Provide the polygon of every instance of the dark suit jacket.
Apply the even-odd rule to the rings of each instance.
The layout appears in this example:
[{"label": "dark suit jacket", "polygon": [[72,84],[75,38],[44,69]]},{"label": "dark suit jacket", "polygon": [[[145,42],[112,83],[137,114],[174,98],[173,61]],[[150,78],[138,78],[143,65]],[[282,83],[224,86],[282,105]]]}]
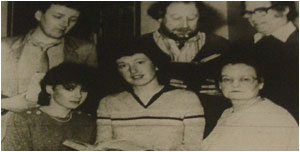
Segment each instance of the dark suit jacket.
[{"label": "dark suit jacket", "polygon": [[[287,109],[295,118],[298,122],[299,104],[299,34],[299,30],[297,30],[291,34],[288,39],[285,43],[279,40],[272,36],[265,37],[261,39],[261,40],[254,44],[252,39],[245,40],[237,42],[240,49],[239,51],[244,52],[241,54],[246,54],[247,56],[252,57],[259,63],[259,67],[265,79],[264,84],[264,89],[260,92],[262,96],[266,97],[270,99],[281,106]],[[236,52],[230,54],[237,54]]]}]

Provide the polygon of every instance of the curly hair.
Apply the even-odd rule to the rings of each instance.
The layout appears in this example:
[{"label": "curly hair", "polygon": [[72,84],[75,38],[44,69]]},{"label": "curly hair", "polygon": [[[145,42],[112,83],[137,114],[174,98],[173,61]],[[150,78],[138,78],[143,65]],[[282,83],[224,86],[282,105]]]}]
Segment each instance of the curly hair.
[{"label": "curly hair", "polygon": [[198,29],[203,32],[211,32],[222,25],[224,21],[223,20],[221,16],[216,10],[200,1],[196,1],[192,2],[188,1],[175,1],[177,2],[169,1],[160,1],[155,3],[150,6],[147,12],[149,16],[150,16],[154,19],[157,20],[165,17],[167,8],[171,3],[195,3],[195,5],[198,11],[199,16],[198,23]]},{"label": "curly hair", "polygon": [[[270,1],[272,6],[273,6],[273,9],[278,11],[281,12],[285,10],[285,8],[289,8],[289,13],[287,14],[287,18],[289,21],[293,21],[298,15],[296,8],[295,1]],[[241,5],[242,11],[245,11],[246,7],[245,1],[244,1],[240,3],[242,4]]]}]

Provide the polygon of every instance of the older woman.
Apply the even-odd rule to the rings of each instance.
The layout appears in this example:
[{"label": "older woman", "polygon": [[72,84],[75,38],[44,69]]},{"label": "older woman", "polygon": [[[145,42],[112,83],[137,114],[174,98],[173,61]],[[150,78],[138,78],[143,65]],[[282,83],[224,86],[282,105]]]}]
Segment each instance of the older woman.
[{"label": "older woman", "polygon": [[219,87],[225,97],[231,101],[232,107],[224,111],[215,128],[205,140],[202,145],[202,150],[282,150],[280,151],[289,150],[298,150],[298,135],[299,129],[297,123],[288,111],[272,102],[268,99],[259,96],[259,91],[263,88],[264,82],[260,72],[255,65],[254,62],[249,61],[235,60],[224,65],[221,71],[221,78],[219,83]]},{"label": "older woman", "polygon": [[4,139],[2,143],[2,150],[42,151],[47,150],[47,151],[56,150],[71,150],[62,144],[65,139],[75,139],[89,143],[94,143],[96,132],[96,119],[92,115],[76,110],[85,100],[88,94],[87,86],[88,88],[88,68],[83,65],[79,65],[71,63],[64,63],[49,70],[41,82],[41,91],[38,102],[41,106],[37,108],[30,109],[24,112],[14,113],[8,121],[6,137]]},{"label": "older woman", "polygon": [[159,70],[153,61],[151,56],[146,51],[142,51],[142,47],[129,47],[123,49],[116,58],[117,69],[122,77],[129,86],[129,88],[123,92],[105,97],[101,101],[98,109],[97,132],[97,150],[106,150],[110,149],[117,150],[198,150],[203,136],[205,122],[203,109],[201,103],[196,95],[192,92],[181,89],[177,89],[161,84],[158,79],[157,74]]}]

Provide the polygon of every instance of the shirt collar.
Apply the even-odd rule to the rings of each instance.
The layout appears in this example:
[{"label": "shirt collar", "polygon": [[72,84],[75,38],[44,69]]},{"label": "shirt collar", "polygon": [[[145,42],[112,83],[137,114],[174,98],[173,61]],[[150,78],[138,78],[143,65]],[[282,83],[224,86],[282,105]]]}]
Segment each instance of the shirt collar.
[{"label": "shirt collar", "polygon": [[[271,34],[272,36],[281,41],[284,43],[286,42],[289,37],[296,29],[295,25],[290,21],[291,22],[289,22],[285,25],[281,27],[277,30]],[[265,34],[260,33],[256,33],[254,36],[254,43],[256,43],[260,40],[261,40],[264,35]]]},{"label": "shirt collar", "polygon": [[[206,33],[204,33],[199,31],[196,35],[192,37],[185,41],[185,43],[196,42],[203,37],[200,36]],[[161,34],[158,30],[154,32],[155,37],[161,39],[172,39],[162,34]],[[177,41],[173,40],[177,43],[179,42]]]},{"label": "shirt collar", "polygon": [[37,41],[37,39],[32,37],[32,35],[34,31],[35,30],[31,30],[26,36],[25,39],[26,41],[31,43],[36,46],[43,48],[51,48],[49,47],[55,46],[63,42],[63,39],[60,39],[54,42],[50,43],[44,43],[40,41]]}]

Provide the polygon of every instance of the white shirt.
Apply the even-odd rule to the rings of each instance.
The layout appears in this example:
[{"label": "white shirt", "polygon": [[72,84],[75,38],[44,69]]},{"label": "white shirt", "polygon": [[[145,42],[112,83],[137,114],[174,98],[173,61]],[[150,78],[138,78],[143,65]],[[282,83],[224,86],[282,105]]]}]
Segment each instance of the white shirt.
[{"label": "white shirt", "polygon": [[176,41],[165,36],[156,31],[155,33],[154,31],[153,37],[156,43],[163,52],[167,54],[171,57],[171,61],[178,62],[191,62],[199,52],[201,49],[205,44],[206,38],[206,34],[202,32],[200,32],[195,36],[186,41],[181,49],[178,48]]},{"label": "white shirt", "polygon": [[[289,37],[296,29],[295,25],[290,21],[291,22],[289,22],[272,33],[270,35],[274,36],[277,39],[283,42],[284,43],[286,42]],[[256,43],[263,38],[264,34],[260,33],[256,33],[254,36],[254,43]]]},{"label": "white shirt", "polygon": [[260,150],[279,150],[283,151],[290,150],[299,150],[299,128],[297,123],[291,115],[283,108],[275,104],[269,100],[263,98],[262,101],[257,102],[246,109],[242,109],[239,111],[234,112],[232,107],[224,111],[215,128],[203,142],[201,146],[202,150],[211,151],[221,150],[226,151],[234,151],[238,150],[240,151],[249,150],[253,151]]}]

